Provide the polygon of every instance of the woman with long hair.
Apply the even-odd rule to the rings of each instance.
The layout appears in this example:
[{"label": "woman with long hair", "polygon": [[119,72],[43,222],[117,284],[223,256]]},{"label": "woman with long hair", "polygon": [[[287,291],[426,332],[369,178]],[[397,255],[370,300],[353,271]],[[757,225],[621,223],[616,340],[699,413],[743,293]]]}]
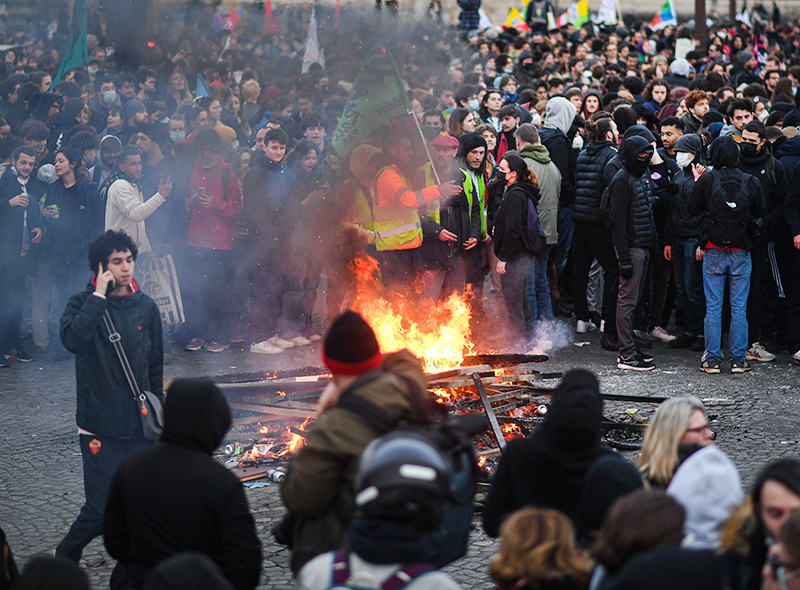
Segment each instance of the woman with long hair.
[{"label": "woman with long hair", "polygon": [[476,128],[475,116],[472,110],[464,108],[455,108],[451,113],[448,122],[448,133],[452,136],[457,138],[464,134],[474,132]]},{"label": "woman with long hair", "polygon": [[516,345],[527,345],[532,337],[534,320],[527,298],[527,276],[533,264],[534,255],[526,246],[522,236],[527,220],[528,200],[537,205],[540,199],[539,190],[532,181],[531,174],[523,158],[515,154],[506,154],[502,158],[497,170],[497,182],[506,187],[500,207],[495,217],[493,233],[494,251],[498,259],[496,268],[501,277],[502,289],[508,314],[510,335]]},{"label": "woman with long hair", "polygon": [[189,89],[188,83],[186,78],[181,70],[174,70],[168,79],[166,95],[168,115],[174,114],[178,106],[183,101],[187,99],[191,100],[193,96]]},{"label": "woman with long hair", "polygon": [[658,79],[650,82],[643,91],[643,97],[645,100],[644,106],[658,115],[661,109],[670,99],[670,87],[668,83],[663,80]]},{"label": "woman with long hair", "polygon": [[500,109],[503,105],[503,92],[493,89],[488,91],[482,96],[480,107],[478,114],[483,122],[491,124],[497,131],[501,128],[498,114]]},{"label": "woman with long hair", "polygon": [[693,444],[704,446],[711,444],[714,434],[707,422],[704,403],[693,395],[668,399],[660,405],[646,432],[638,464],[641,474],[651,486],[666,489],[681,462],[681,445]]},{"label": "woman with long hair", "polygon": [[575,547],[575,535],[570,521],[557,510],[528,507],[515,512],[506,519],[500,529],[501,544],[498,553],[492,558],[490,572],[499,590],[581,590],[586,588],[592,565],[590,558]]}]

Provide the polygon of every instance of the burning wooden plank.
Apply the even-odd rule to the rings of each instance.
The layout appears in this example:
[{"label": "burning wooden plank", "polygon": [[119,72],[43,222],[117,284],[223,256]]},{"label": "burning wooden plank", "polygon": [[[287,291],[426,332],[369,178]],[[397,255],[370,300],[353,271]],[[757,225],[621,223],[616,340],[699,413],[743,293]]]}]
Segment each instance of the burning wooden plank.
[{"label": "burning wooden plank", "polygon": [[483,405],[486,414],[489,420],[492,432],[500,450],[503,451],[506,446],[506,442],[496,416],[491,406],[482,380],[479,374],[475,373],[473,376],[474,385]]},{"label": "burning wooden plank", "polygon": [[484,354],[466,355],[461,363],[463,366],[482,365],[488,365],[491,367],[506,367],[523,364],[545,362],[549,360],[549,356],[545,354],[536,355],[526,354],[514,354],[498,353],[496,354]]}]

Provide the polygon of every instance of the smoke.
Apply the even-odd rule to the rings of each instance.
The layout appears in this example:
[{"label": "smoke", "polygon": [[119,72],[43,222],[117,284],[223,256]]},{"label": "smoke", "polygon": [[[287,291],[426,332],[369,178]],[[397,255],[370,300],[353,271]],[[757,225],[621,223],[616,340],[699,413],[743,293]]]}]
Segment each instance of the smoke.
[{"label": "smoke", "polygon": [[535,326],[533,342],[535,349],[539,349],[546,354],[551,354],[572,344],[574,340],[574,329],[571,323],[564,320],[555,319],[538,321]]}]

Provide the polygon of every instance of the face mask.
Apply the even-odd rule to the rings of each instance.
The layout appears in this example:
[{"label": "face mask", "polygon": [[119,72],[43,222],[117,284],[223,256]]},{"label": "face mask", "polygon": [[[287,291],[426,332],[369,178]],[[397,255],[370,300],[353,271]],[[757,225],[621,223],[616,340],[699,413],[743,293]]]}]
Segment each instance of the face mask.
[{"label": "face mask", "polygon": [[769,117],[769,112],[765,109],[764,108],[757,116],[758,120],[762,122],[763,124]]},{"label": "face mask", "polygon": [[115,103],[117,99],[117,94],[114,90],[103,93],[102,97],[105,104],[110,105]]},{"label": "face mask", "polygon": [[506,73],[510,73],[509,74],[513,72],[513,66],[508,66],[502,70]]},{"label": "face mask", "polygon": [[176,134],[170,134],[172,141],[177,143],[178,142],[184,139],[185,139],[186,135],[185,133],[178,133]]},{"label": "face mask", "polygon": [[480,103],[477,99],[473,99],[469,101],[469,108],[473,111],[478,111],[480,107]]},{"label": "face mask", "polygon": [[502,171],[498,169],[496,172],[496,176],[498,183],[502,186],[504,186],[507,182],[506,174]]},{"label": "face mask", "polygon": [[751,143],[742,142],[740,145],[740,148],[743,155],[747,157],[756,157],[759,151],[759,146]]},{"label": "face mask", "polygon": [[680,168],[685,168],[690,165],[694,158],[694,154],[690,153],[682,152],[676,152],[676,161]]}]

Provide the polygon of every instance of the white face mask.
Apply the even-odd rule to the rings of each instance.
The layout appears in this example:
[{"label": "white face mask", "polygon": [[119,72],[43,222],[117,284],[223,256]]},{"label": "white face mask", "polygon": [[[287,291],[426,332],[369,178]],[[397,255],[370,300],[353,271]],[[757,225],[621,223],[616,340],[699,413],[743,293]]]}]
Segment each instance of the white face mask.
[{"label": "white face mask", "polygon": [[767,120],[769,116],[769,112],[765,109],[764,108],[757,116],[758,120],[762,122],[763,123]]},{"label": "white face mask", "polygon": [[676,161],[680,168],[685,168],[690,165],[694,158],[694,154],[685,152],[676,152]]}]

